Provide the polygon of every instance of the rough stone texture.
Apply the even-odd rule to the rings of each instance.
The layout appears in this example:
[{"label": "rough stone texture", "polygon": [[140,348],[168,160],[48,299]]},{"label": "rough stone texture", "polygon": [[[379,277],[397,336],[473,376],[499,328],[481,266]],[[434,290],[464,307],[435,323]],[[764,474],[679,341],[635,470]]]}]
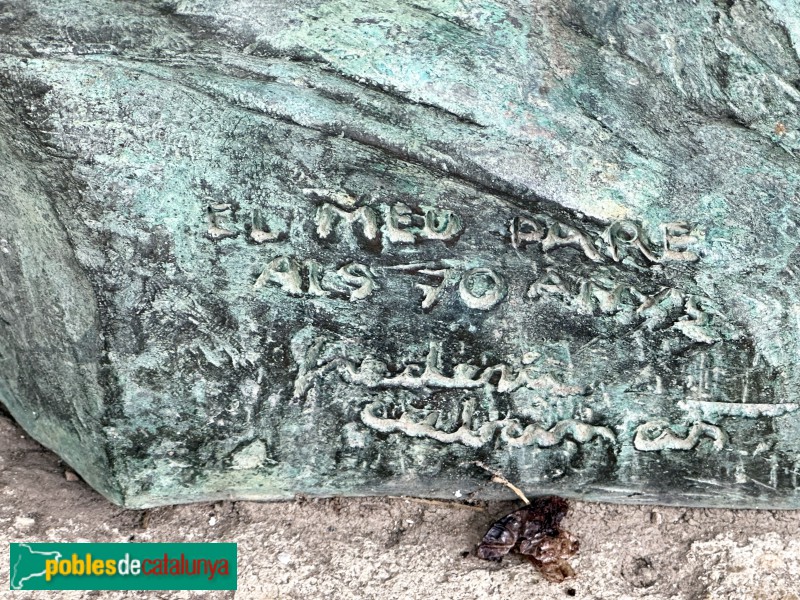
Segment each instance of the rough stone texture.
[{"label": "rough stone texture", "polygon": [[[509,502],[482,504],[477,508],[454,504],[436,505],[413,499],[392,498],[332,499],[278,503],[228,502],[168,507],[146,510],[121,510],[106,502],[83,482],[67,482],[56,458],[0,417],[0,586],[8,590],[8,541],[70,541],[127,542],[226,541],[239,543],[239,590],[235,592],[150,592],[147,597],[169,599],[231,598],[253,600],[304,599],[367,600],[421,599],[483,600],[490,597],[511,600],[565,599],[592,600],[797,600],[800,581],[800,522],[797,511],[760,511],[628,506],[575,502],[564,524],[581,539],[581,553],[571,560],[578,576],[561,584],[548,584],[518,557],[496,564],[477,559],[474,551],[492,521],[512,508]],[[14,600],[140,598],[138,592],[13,592]]]},{"label": "rough stone texture", "polygon": [[286,498],[296,494],[401,494],[449,497],[484,477],[466,462],[483,459],[525,487],[586,498],[717,506],[796,507],[800,446],[797,165],[800,17],[796,4],[778,0],[654,2],[374,1],[142,1],[9,0],[0,5],[0,398],[19,422],[111,500],[132,507],[224,498]]}]

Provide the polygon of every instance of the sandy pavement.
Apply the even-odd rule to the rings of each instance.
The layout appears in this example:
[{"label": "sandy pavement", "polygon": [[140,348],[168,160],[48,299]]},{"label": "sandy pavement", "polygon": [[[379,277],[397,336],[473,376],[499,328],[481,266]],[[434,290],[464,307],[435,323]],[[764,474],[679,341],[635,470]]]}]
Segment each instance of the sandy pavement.
[{"label": "sandy pavement", "polygon": [[0,416],[0,589],[13,599],[143,598],[143,592],[8,592],[8,541],[174,542],[181,541],[237,541],[239,554],[239,588],[237,592],[148,592],[147,598],[326,599],[480,599],[527,600],[569,598],[592,599],[729,599],[800,600],[800,514],[796,511],[744,511],[631,506],[576,502],[564,525],[581,540],[581,552],[572,562],[578,576],[561,584],[546,583],[527,562],[513,556],[496,565],[476,558],[475,548],[491,523],[517,505],[506,501],[471,506],[406,498],[358,498],[302,499],[280,503],[230,502],[176,506],[147,510],[123,510],[107,502],[81,481],[68,481],[60,459],[27,436],[6,417]]}]

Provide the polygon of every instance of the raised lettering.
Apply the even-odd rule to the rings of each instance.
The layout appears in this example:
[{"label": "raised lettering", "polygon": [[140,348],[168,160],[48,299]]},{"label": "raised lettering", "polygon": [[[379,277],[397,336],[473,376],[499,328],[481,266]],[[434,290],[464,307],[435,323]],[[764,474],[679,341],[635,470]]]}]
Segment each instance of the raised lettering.
[{"label": "raised lettering", "polygon": [[361,222],[364,236],[371,241],[377,238],[379,226],[377,213],[371,208],[366,205],[352,211],[348,211],[328,203],[324,203],[318,210],[316,215],[317,233],[321,239],[327,239],[333,232],[334,227],[337,221],[343,221],[350,225],[357,221]]},{"label": "raised lettering", "polygon": [[507,286],[503,278],[491,269],[484,267],[470,269],[462,276],[459,286],[459,294],[465,305],[472,309],[485,310],[491,309],[504,299],[507,292]]},{"label": "raised lettering", "polygon": [[376,287],[372,274],[367,266],[359,263],[350,263],[338,269],[337,274],[345,283],[354,288],[350,292],[350,302],[364,299],[372,294]]},{"label": "raised lettering", "polygon": [[302,286],[302,278],[300,272],[300,265],[294,258],[283,256],[279,256],[268,263],[254,284],[255,289],[261,288],[269,282],[277,283],[286,292],[293,295],[300,295],[303,293]]},{"label": "raised lettering", "polygon": [[424,221],[424,226],[421,233],[422,237],[426,239],[437,240],[450,240],[456,237],[463,229],[463,224],[461,218],[450,210],[442,210],[432,207],[421,207],[425,210]]},{"label": "raised lettering", "polygon": [[686,249],[686,246],[698,242],[697,237],[690,235],[691,229],[686,222],[663,223],[661,227],[664,240],[664,250],[661,261],[682,261],[693,262],[699,260],[699,256],[694,252]]}]

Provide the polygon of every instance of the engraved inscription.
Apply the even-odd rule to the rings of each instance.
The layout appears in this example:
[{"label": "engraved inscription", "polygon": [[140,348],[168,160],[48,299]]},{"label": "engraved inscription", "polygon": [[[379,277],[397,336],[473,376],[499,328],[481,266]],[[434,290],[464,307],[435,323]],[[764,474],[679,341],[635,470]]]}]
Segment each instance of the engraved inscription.
[{"label": "engraved inscription", "polygon": [[610,225],[603,234],[603,238],[608,245],[610,257],[617,262],[623,259],[621,249],[626,246],[635,249],[651,262],[659,262],[658,257],[653,254],[645,242],[642,230],[638,224],[632,221],[618,221]]},{"label": "engraved inscription", "polygon": [[325,203],[318,209],[316,217],[317,233],[321,239],[328,239],[332,234],[337,222],[342,222],[351,226],[357,222],[361,223],[362,230],[364,237],[369,240],[373,240],[377,239],[379,230],[378,215],[371,207],[365,206],[349,211],[328,203]]},{"label": "engraved inscription", "polygon": [[588,277],[578,277],[550,268],[528,288],[527,297],[533,300],[548,297],[560,297],[565,304],[581,314],[613,314],[628,312],[625,318],[628,323],[643,322],[650,329],[667,326],[679,331],[688,338],[700,343],[711,344],[722,339],[717,329],[719,325],[712,317],[719,321],[724,317],[709,305],[713,305],[709,299],[688,294],[681,290],[673,288],[665,288],[655,293],[645,294],[632,285],[622,284],[602,275],[592,275]]},{"label": "engraved inscription", "polygon": [[672,430],[667,422],[658,420],[646,422],[637,428],[634,439],[634,447],[638,450],[647,452],[665,450],[693,450],[704,436],[713,439],[713,448],[718,451],[723,449],[728,441],[728,436],[720,427],[703,422],[695,422],[691,427],[685,437],[681,437]]},{"label": "engraved inscription", "polygon": [[519,216],[513,218],[509,225],[510,240],[514,249],[523,250],[530,245],[538,244],[544,253],[565,246],[572,246],[580,249],[586,257],[597,263],[603,262],[609,258],[615,262],[620,262],[627,256],[633,254],[642,256],[650,263],[679,262],[696,262],[700,256],[689,248],[698,242],[699,240],[687,222],[663,223],[660,227],[663,238],[663,250],[660,256],[652,249],[652,245],[646,238],[640,224],[631,220],[622,220],[611,223],[600,235],[594,237],[577,225],[565,223],[542,213],[531,217]]},{"label": "engraved inscription", "polygon": [[382,206],[385,218],[384,230],[389,241],[395,244],[412,244],[420,240],[439,240],[446,241],[455,239],[463,230],[463,221],[458,215],[451,211],[437,209],[436,207],[420,206],[422,214],[416,213],[408,206],[401,202]]},{"label": "engraved inscription", "polygon": [[294,296],[306,296],[327,297],[334,291],[347,296],[351,302],[363,300],[371,295],[377,288],[373,274],[366,265],[353,262],[345,264],[334,272],[322,268],[317,261],[310,259],[301,261],[285,256],[278,256],[266,265],[253,286],[256,290],[270,283],[276,284],[285,292]]},{"label": "engraved inscription", "polygon": [[[676,288],[664,287],[655,291],[640,291],[640,285],[619,281],[608,269],[634,255],[647,260],[641,267],[666,262],[694,262],[700,257],[691,247],[700,240],[686,222],[669,222],[661,225],[662,249],[659,255],[645,236],[640,224],[631,220],[616,221],[601,229],[586,229],[577,223],[541,213],[512,217],[509,228],[511,245],[518,254],[536,244],[547,261],[540,270],[535,262],[529,266],[534,275],[524,293],[528,302],[554,297],[583,315],[613,315],[617,322],[630,325],[643,320],[649,331],[670,326],[694,342],[712,344],[722,339],[717,329],[722,315],[710,308],[714,303]],[[425,312],[432,311],[449,290],[455,290],[460,301],[468,310],[491,311],[514,296],[508,284],[525,276],[517,268],[510,274],[500,263],[474,267],[452,266],[453,260],[444,260],[446,267],[431,261],[414,264],[373,264],[354,261],[330,271],[312,260],[300,261],[284,256],[270,261],[254,283],[256,290],[271,282],[290,295],[321,299],[359,301],[373,296],[378,289],[395,290],[396,284],[378,285],[378,276],[391,278],[404,273],[425,278],[409,284],[421,290],[420,307]],[[321,240],[332,240],[336,231],[364,241],[373,253],[381,246],[381,238],[391,244],[416,246],[420,242],[430,240],[454,242],[465,232],[462,217],[450,210],[424,205],[413,207],[403,202],[358,206],[357,200],[348,194],[310,187],[303,192],[324,200],[317,207],[314,222],[316,235]],[[233,209],[228,203],[208,207],[208,237],[217,240],[237,236],[237,231],[222,221]],[[279,241],[282,234],[271,231],[259,208],[253,209],[249,239],[257,244]],[[571,262],[563,266],[553,265],[553,258],[561,248],[573,248],[597,266],[594,272],[574,268]]]},{"label": "engraved inscription", "polygon": [[[581,457],[591,455],[592,468],[611,468],[629,450],[644,454],[662,452],[697,452],[707,458],[731,445],[768,459],[771,448],[740,439],[728,419],[777,418],[800,410],[798,402],[771,402],[764,383],[772,374],[758,369],[742,329],[722,311],[727,301],[710,296],[694,265],[703,257],[702,234],[688,222],[670,221],[651,227],[630,219],[602,223],[546,209],[526,213],[510,206],[482,222],[465,220],[456,211],[408,200],[365,203],[349,194],[313,188],[313,213],[294,212],[296,222],[271,228],[261,209],[252,209],[252,228],[237,229],[236,204],[208,207],[206,238],[220,243],[221,249],[244,248],[266,254],[267,242],[296,241],[306,258],[285,252],[263,256],[261,273],[248,273],[267,302],[275,302],[269,287],[328,311],[336,302],[349,318],[329,330],[313,325],[291,349],[298,366],[291,390],[293,405],[342,404],[347,415],[349,436],[366,444],[374,432],[492,451],[503,449],[531,467],[531,455],[541,456],[540,475],[587,468]],[[362,324],[342,307],[361,302],[369,320],[398,305],[436,333],[425,351],[412,331],[383,348],[370,337],[370,323]],[[612,401],[621,394],[646,410],[646,418],[629,419]],[[785,456],[781,455],[758,478],[763,485],[777,486]],[[729,476],[755,482],[752,463],[749,472]],[[518,335],[529,351],[519,352],[512,339]]]},{"label": "engraved inscription", "polygon": [[263,217],[260,209],[256,208],[252,212],[252,226],[250,234],[251,239],[258,244],[276,241],[280,238],[280,234],[272,232]]},{"label": "engraved inscription", "polygon": [[587,386],[571,386],[563,384],[550,374],[541,374],[538,369],[528,363],[529,357],[523,357],[523,366],[516,369],[505,363],[500,363],[483,368],[467,363],[457,363],[452,368],[453,375],[445,375],[442,363],[440,342],[431,341],[424,365],[410,363],[396,375],[390,375],[387,363],[373,359],[365,359],[360,364],[341,356],[336,356],[318,365],[321,350],[325,342],[324,337],[311,344],[301,362],[298,376],[295,381],[295,398],[303,397],[313,382],[315,376],[321,376],[330,371],[336,371],[345,382],[369,388],[399,388],[412,390],[429,389],[472,389],[485,388],[503,394],[510,393],[522,388],[544,390],[558,396],[581,395],[587,392]]},{"label": "engraved inscription", "polygon": [[395,244],[413,244],[419,241],[428,240],[448,241],[457,238],[463,229],[463,222],[459,216],[451,211],[425,206],[420,207],[421,213],[416,212],[404,203],[399,202],[388,205],[382,205],[384,221],[382,226],[378,210],[368,205],[348,210],[330,203],[323,203],[317,211],[316,220],[318,236],[322,239],[327,239],[332,235],[337,222],[344,222],[352,227],[354,223],[360,223],[364,237],[369,240],[378,240],[378,231],[382,228],[388,240]]},{"label": "engraved inscription", "polygon": [[463,228],[463,224],[461,218],[456,214],[451,211],[443,211],[433,207],[423,207],[424,211],[424,225],[421,232],[421,236],[425,239],[436,240],[452,240],[460,234]]},{"label": "engraved inscription", "polygon": [[350,287],[349,298],[351,302],[364,299],[371,295],[376,288],[374,279],[371,272],[367,266],[359,263],[350,263],[337,270],[337,273],[344,283]]},{"label": "engraved inscription", "polygon": [[662,261],[683,261],[694,262],[699,260],[699,255],[688,249],[691,245],[696,244],[699,240],[695,235],[691,235],[691,228],[687,222],[673,222],[671,223],[665,223],[661,226],[664,242],[664,251],[662,257]]},{"label": "engraved inscription", "polygon": [[548,429],[536,424],[529,424],[523,427],[516,419],[488,421],[476,429],[473,428],[474,400],[464,401],[461,417],[461,424],[454,432],[447,432],[436,427],[439,416],[438,411],[432,411],[420,421],[415,421],[405,412],[395,419],[378,416],[383,404],[379,401],[370,403],[362,410],[361,417],[364,424],[378,431],[386,433],[399,432],[411,437],[427,437],[443,443],[460,443],[473,448],[479,448],[489,443],[494,437],[496,431],[500,430],[500,439],[508,446],[518,448],[528,446],[535,446],[544,448],[558,445],[567,439],[580,443],[585,443],[599,437],[613,444],[617,441],[615,434],[607,427],[593,425],[574,420],[562,420]]},{"label": "engraved inscription", "polygon": [[482,310],[487,310],[492,308],[505,298],[507,291],[507,286],[503,278],[490,268],[481,267],[471,269],[463,275],[459,284],[459,294],[464,304],[470,308]]},{"label": "engraved inscription", "polygon": [[439,285],[431,285],[419,283],[415,284],[423,293],[423,297],[421,307],[424,309],[429,309],[438,301],[446,286],[451,280],[452,269],[440,269],[436,270],[424,269],[420,269],[417,273],[430,276],[441,279]]},{"label": "engraved inscription", "polygon": [[216,240],[230,237],[234,237],[238,234],[224,225],[224,218],[230,215],[231,209],[231,204],[213,204],[207,206],[206,211],[208,226],[206,234],[212,239]]},{"label": "engraved inscription", "polygon": [[300,272],[301,265],[294,258],[283,256],[278,256],[266,265],[260,276],[259,276],[254,285],[256,289],[264,286],[268,283],[276,283],[286,292],[293,295],[300,295],[304,293],[302,286],[302,278]]},{"label": "engraved inscription", "polygon": [[[208,225],[205,235],[210,239],[215,241],[224,239],[237,237],[241,231],[232,223],[234,217],[235,207],[232,203],[216,203],[206,206],[206,220]],[[245,230],[249,230],[248,239],[256,244],[261,244],[278,241],[283,237],[282,233],[272,231],[260,208],[254,208],[250,213],[250,222],[245,224]]]}]

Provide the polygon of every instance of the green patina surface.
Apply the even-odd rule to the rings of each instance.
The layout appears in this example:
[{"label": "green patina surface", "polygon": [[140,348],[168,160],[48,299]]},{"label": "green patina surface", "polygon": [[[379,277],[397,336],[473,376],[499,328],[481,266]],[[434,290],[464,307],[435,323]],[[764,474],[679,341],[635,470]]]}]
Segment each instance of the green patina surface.
[{"label": "green patina surface", "polygon": [[89,2],[10,0],[0,6],[0,399],[29,433],[59,453],[94,486],[113,501],[134,507],[220,498],[288,498],[297,493],[462,496],[478,488],[485,477],[470,461],[490,463],[526,489],[597,499],[743,507],[797,507],[800,460],[800,307],[798,303],[800,12],[794,2],[684,2],[270,1]]}]

